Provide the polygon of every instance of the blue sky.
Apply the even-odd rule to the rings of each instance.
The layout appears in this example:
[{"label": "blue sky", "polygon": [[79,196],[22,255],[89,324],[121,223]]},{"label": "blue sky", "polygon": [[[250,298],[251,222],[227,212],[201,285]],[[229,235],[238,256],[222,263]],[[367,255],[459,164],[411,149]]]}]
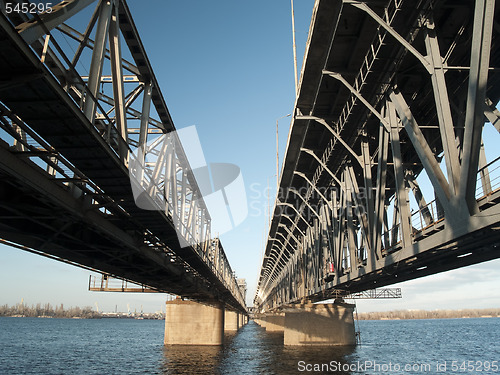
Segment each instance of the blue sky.
[{"label": "blue sky", "polygon": [[[252,301],[260,269],[263,237],[267,229],[265,189],[276,184],[276,151],[275,120],[293,111],[294,89],[290,10],[290,0],[258,0],[250,2],[219,0],[210,2],[198,0],[169,1],[161,0],[129,0],[128,3],[176,127],[180,128],[196,125],[207,162],[229,162],[241,167],[249,202],[249,216],[240,226],[222,236],[222,241],[232,267],[239,277],[246,277],[249,288],[248,302]],[[0,246],[0,281],[3,285],[0,304],[16,304],[23,298],[26,303],[49,302],[55,304],[90,306],[97,302],[102,310],[113,311],[118,304],[118,310],[125,311],[128,303],[132,310],[157,311],[164,307],[165,295],[93,293],[87,291],[89,272],[15,249]],[[428,309],[435,308],[500,307],[500,293],[492,290],[500,284],[500,279],[496,270],[500,265],[500,260],[476,266],[475,285],[470,282],[472,272],[469,268],[406,283],[403,290],[405,300],[389,301],[363,301],[359,303],[360,311],[418,308]],[[314,0],[295,0],[297,51],[300,72]],[[280,160],[284,154],[290,118],[280,120]],[[271,206],[275,200],[272,192]]]}]

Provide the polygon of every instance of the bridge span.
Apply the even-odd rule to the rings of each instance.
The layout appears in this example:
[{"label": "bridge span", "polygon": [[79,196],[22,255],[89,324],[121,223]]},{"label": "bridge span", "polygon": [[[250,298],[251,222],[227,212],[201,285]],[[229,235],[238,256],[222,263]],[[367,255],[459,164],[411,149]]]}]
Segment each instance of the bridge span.
[{"label": "bridge span", "polygon": [[[352,342],[352,337],[325,338],[321,326],[326,330],[329,319],[343,317],[349,326],[353,321],[343,304],[325,305],[326,312],[320,312],[320,305],[306,305],[339,295],[359,292],[466,266],[500,257],[500,155],[498,146],[485,150],[484,135],[500,131],[500,114],[496,108],[500,95],[500,40],[498,31],[499,7],[494,1],[406,0],[359,1],[351,0],[316,0],[279,186],[254,303],[256,311],[271,314],[264,324],[278,320],[285,331],[285,343],[300,331],[304,334],[299,340]],[[317,327],[298,321],[298,314],[302,320],[317,319]]]},{"label": "bridge span", "polygon": [[[39,14],[24,11],[23,2],[11,2],[8,8],[4,6],[0,15],[0,207],[0,236],[3,243],[136,283],[153,290],[173,294],[197,302],[173,301],[167,309],[191,309],[190,315],[182,321],[184,313],[174,312],[180,328],[196,322],[202,308],[213,315],[205,324],[216,331],[213,343],[220,343],[224,328],[224,307],[238,318],[247,315],[245,300],[219,240],[211,234],[211,218],[177,135],[163,96],[135,25],[129,8],[125,0],[68,0],[51,7]],[[73,15],[86,25],[81,29],[70,26]],[[165,332],[169,335],[189,335],[185,332]]]}]

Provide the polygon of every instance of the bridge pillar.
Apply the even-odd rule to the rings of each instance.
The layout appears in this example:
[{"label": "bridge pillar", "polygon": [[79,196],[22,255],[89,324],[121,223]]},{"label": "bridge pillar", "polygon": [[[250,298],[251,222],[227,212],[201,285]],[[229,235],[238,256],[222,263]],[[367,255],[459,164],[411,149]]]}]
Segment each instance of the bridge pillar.
[{"label": "bridge pillar", "polygon": [[279,314],[270,314],[266,316],[266,331],[273,332],[283,332],[285,328],[285,314],[281,313],[277,313]]},{"label": "bridge pillar", "polygon": [[308,304],[289,309],[285,311],[284,332],[284,345],[316,345],[320,346],[347,345],[355,345],[356,343],[353,313],[355,305],[344,303],[336,303],[332,304]]},{"label": "bridge pillar", "polygon": [[164,345],[222,345],[224,336],[224,304],[214,301],[213,304],[204,304],[191,301],[186,301],[179,299],[166,302],[165,331]]},{"label": "bridge pillar", "polygon": [[260,326],[263,328],[265,328],[265,315],[262,315],[260,314],[254,317],[254,321]]},{"label": "bridge pillar", "polygon": [[239,322],[238,324],[239,318],[239,313],[233,311],[227,310],[225,311],[225,315],[224,330],[227,331],[237,331],[239,328]]}]

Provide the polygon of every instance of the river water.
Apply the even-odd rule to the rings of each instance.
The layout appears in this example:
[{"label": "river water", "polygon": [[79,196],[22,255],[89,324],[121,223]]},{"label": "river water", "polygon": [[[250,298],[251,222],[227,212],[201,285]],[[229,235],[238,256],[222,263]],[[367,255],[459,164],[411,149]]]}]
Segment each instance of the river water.
[{"label": "river water", "polygon": [[2,317],[0,321],[0,374],[208,374],[318,374],[322,373],[343,374],[500,374],[500,318],[425,320],[360,321],[361,345],[352,348],[286,347],[282,346],[283,334],[267,332],[252,321],[235,334],[226,335],[224,347],[163,347],[163,321],[120,319],[99,319],[93,320],[61,319],[11,318]]}]

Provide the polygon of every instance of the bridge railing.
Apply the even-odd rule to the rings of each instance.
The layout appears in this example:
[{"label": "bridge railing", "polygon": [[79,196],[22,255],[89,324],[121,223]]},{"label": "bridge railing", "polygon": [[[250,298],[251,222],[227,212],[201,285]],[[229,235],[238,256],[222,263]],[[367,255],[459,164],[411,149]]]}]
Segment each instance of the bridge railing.
[{"label": "bridge railing", "polygon": [[483,198],[492,194],[500,189],[500,157],[496,158],[484,166],[480,168],[478,172],[478,176],[476,184],[477,187],[475,196],[478,201]]},{"label": "bridge railing", "polygon": [[[476,199],[481,206],[481,201],[499,191],[500,189],[500,156],[493,160],[482,167],[478,171],[478,176],[476,184]],[[418,210],[412,213],[411,217],[412,235],[417,236],[421,233],[433,227],[444,220],[444,213],[443,209],[435,199]],[[401,240],[401,224],[399,223],[389,229],[382,231],[383,248],[387,250],[393,248],[397,247]]]}]

